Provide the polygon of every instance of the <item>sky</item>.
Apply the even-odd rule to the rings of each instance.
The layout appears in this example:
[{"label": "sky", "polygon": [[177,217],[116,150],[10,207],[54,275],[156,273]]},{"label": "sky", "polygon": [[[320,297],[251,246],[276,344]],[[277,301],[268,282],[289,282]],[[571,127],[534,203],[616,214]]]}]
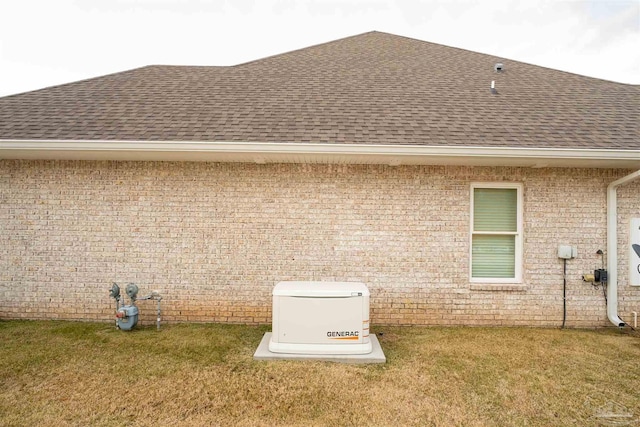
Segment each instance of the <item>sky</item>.
[{"label": "sky", "polygon": [[0,3],[0,97],[154,64],[173,65],[233,65],[374,30],[381,31],[622,83],[640,84],[640,0],[288,0],[5,0]]}]

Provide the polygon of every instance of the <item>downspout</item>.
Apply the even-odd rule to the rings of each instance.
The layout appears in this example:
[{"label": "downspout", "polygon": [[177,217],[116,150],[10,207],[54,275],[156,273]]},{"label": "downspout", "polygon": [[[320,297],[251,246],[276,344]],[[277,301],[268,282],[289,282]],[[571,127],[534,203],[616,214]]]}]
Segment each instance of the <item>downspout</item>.
[{"label": "downspout", "polygon": [[618,315],[617,265],[617,193],[616,191],[619,186],[627,183],[640,177],[640,170],[639,170],[609,184],[607,191],[607,261],[608,269],[607,302],[607,311],[608,319],[615,325],[619,327],[625,326],[625,322],[622,321]]}]

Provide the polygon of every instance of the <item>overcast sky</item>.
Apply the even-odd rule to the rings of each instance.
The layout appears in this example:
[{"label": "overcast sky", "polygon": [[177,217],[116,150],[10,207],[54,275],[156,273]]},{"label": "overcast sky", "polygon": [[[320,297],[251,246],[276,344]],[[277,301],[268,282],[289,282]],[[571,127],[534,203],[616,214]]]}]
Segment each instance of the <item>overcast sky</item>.
[{"label": "overcast sky", "polygon": [[1,0],[0,5],[0,96],[23,92],[152,64],[181,65],[232,65],[267,56],[374,30],[382,31],[623,83],[640,84],[640,0],[487,0],[483,1],[387,0]]}]

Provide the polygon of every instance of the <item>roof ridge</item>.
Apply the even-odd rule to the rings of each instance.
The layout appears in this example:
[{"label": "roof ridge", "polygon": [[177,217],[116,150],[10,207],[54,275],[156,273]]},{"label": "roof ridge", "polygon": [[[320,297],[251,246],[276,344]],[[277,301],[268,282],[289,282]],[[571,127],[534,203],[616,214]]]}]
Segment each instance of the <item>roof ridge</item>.
[{"label": "roof ridge", "polygon": [[155,67],[162,67],[162,65],[147,65],[138,67],[126,70],[109,73],[102,75],[90,77],[75,81],[65,83],[55,84],[32,90],[21,92],[0,97],[0,99],[5,99],[14,97],[38,92],[52,89],[67,86],[76,85],[76,84],[118,75]]},{"label": "roof ridge", "polygon": [[537,67],[551,71],[570,75],[582,78],[586,78],[615,84],[640,87],[640,84],[625,83],[607,79],[585,75],[574,72],[553,68],[549,66],[541,65],[513,58],[510,56],[505,56],[501,54],[487,52],[485,51],[473,50],[466,48],[445,44],[420,39],[413,37],[397,34],[380,31],[369,31],[371,32],[360,34],[361,35],[372,33],[378,33],[406,39],[412,41],[435,46],[439,46],[444,48],[453,49],[477,55],[481,55],[513,63],[517,63],[528,66]]},{"label": "roof ridge", "polygon": [[616,84],[630,86],[636,86],[640,87],[640,84],[636,84],[620,82],[597,77],[590,76],[569,71],[557,69],[550,66],[541,65],[513,58],[510,56],[505,56],[500,54],[477,50],[473,50],[466,48],[445,44],[419,39],[412,37],[390,33],[380,32],[379,33],[387,34],[417,42],[429,44],[450,49],[454,49],[477,55],[481,55],[495,58],[503,61],[507,61],[511,63],[517,63],[528,66],[536,67],[555,72],[563,73],[582,78],[586,78]]},{"label": "roof ridge", "polygon": [[155,68],[164,68],[183,69],[190,68],[213,69],[228,69],[234,67],[225,65],[221,66],[215,65],[186,65],[164,64],[151,64],[129,69],[85,78],[71,82],[61,83],[30,90],[14,93],[8,95],[0,96],[0,99],[10,98],[38,92],[86,82],[120,75]]},{"label": "roof ridge", "polygon": [[313,49],[324,46],[363,36],[368,34],[377,33],[386,34],[396,36],[396,35],[390,33],[386,33],[378,31],[373,30],[362,33],[354,35],[342,37],[337,39],[308,46],[267,56],[265,57],[238,64],[231,66],[231,68],[240,67],[274,58]]}]

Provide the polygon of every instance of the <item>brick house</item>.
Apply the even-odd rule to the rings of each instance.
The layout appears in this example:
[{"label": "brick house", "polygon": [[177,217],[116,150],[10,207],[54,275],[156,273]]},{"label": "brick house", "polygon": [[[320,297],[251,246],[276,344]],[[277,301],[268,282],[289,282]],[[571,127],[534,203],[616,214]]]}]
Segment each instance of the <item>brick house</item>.
[{"label": "brick house", "polygon": [[[371,319],[374,324],[561,326],[565,291],[567,327],[596,327],[629,320],[640,308],[640,285],[634,282],[630,225],[640,214],[640,87],[595,79],[487,55],[378,32],[372,32],[231,67],[150,66],[0,99],[0,318],[113,319],[113,301],[107,295],[112,282],[136,282],[142,290],[157,289],[162,295],[165,320],[270,323],[271,288],[281,280],[362,281],[371,289]],[[583,281],[582,276],[609,265],[608,310],[602,287]],[[557,257],[559,244],[577,248],[577,256],[565,262]],[[141,301],[142,315],[155,313]]]}]

